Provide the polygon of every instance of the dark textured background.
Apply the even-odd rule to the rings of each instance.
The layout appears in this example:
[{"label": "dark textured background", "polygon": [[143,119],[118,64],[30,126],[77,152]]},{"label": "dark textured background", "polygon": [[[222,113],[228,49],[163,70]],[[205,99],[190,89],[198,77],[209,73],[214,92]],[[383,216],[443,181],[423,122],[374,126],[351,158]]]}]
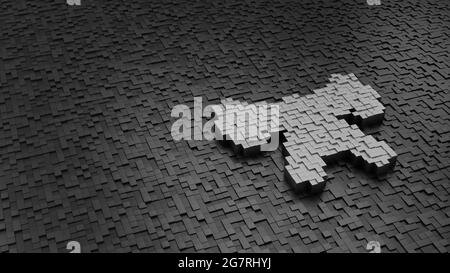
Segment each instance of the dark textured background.
[{"label": "dark textured background", "polygon": [[[450,147],[449,52],[450,1],[404,1],[382,0],[381,6],[368,6],[365,0],[341,1],[156,1],[83,0],[80,7],[68,7],[64,0],[0,1],[0,251],[66,252],[66,243],[71,240],[80,241],[83,252],[229,251],[319,252],[364,252],[368,240],[381,241],[383,252],[446,252],[450,251],[449,167]],[[207,103],[216,103],[223,97],[252,101],[277,101],[283,96],[295,93],[307,94],[326,83],[330,73],[355,73],[359,79],[377,90],[387,111],[382,125],[365,131],[379,140],[385,140],[398,154],[397,166],[385,179],[375,179],[343,161],[328,167],[329,179],[323,194],[304,197],[293,192],[283,178],[283,159],[280,150],[254,158],[237,157],[230,149],[215,142],[195,141],[174,143],[170,134],[172,106],[182,103],[192,105],[193,96],[202,96]]]}]

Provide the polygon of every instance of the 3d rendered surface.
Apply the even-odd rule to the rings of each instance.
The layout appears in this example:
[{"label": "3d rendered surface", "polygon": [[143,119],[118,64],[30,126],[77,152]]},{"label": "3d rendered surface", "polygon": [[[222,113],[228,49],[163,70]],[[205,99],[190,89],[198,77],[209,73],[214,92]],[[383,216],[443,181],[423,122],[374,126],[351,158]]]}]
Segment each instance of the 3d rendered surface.
[{"label": "3d rendered surface", "polygon": [[[215,121],[218,131],[223,135],[225,140],[232,140],[234,149],[241,151],[245,154],[250,154],[250,151],[260,152],[260,146],[270,141],[272,136],[278,131],[282,131],[286,140],[283,147],[286,155],[285,176],[296,190],[307,190],[313,193],[321,192],[325,186],[326,174],[323,168],[327,165],[324,160],[330,161],[350,155],[354,162],[362,164],[367,170],[371,170],[379,174],[383,174],[394,165],[396,154],[386,143],[377,141],[372,136],[366,136],[356,125],[352,125],[341,119],[354,120],[359,124],[381,123],[384,113],[384,108],[379,102],[380,95],[369,86],[362,85],[353,74],[349,75],[334,74],[330,79],[331,83],[325,87],[314,90],[314,94],[301,97],[295,95],[283,97],[283,102],[279,103],[280,113],[270,118],[282,119],[278,127],[272,126],[272,119],[268,124],[265,134],[258,134],[259,130],[248,130],[248,128],[237,130],[237,127],[246,127],[245,119],[248,112],[244,106],[228,114],[230,122],[223,118]],[[224,100],[222,109],[224,113],[227,105],[239,106],[243,104],[230,100]],[[242,141],[237,140],[238,134],[243,135],[247,130],[248,131]],[[255,116],[259,122],[260,110],[248,118]],[[234,112],[238,112],[240,116],[234,117]]]},{"label": "3d rendered surface", "polygon": [[[404,252],[450,252],[450,226],[450,105],[449,94],[450,0],[369,1],[363,0],[300,0],[296,1],[196,0],[82,0],[70,6],[66,0],[0,0],[0,193],[0,252],[245,252],[368,252],[368,246],[379,245],[381,253]],[[222,100],[251,103],[263,102],[280,105],[280,125],[284,126],[278,148],[273,151],[247,155],[236,152],[223,142],[206,140],[174,140],[170,130],[176,119],[170,113],[179,104],[193,110],[194,97],[201,97],[204,105],[220,105]],[[294,184],[305,185],[303,173],[317,190],[313,193],[294,188],[285,173],[290,175]],[[370,169],[379,169],[383,175],[377,177]]]}]

